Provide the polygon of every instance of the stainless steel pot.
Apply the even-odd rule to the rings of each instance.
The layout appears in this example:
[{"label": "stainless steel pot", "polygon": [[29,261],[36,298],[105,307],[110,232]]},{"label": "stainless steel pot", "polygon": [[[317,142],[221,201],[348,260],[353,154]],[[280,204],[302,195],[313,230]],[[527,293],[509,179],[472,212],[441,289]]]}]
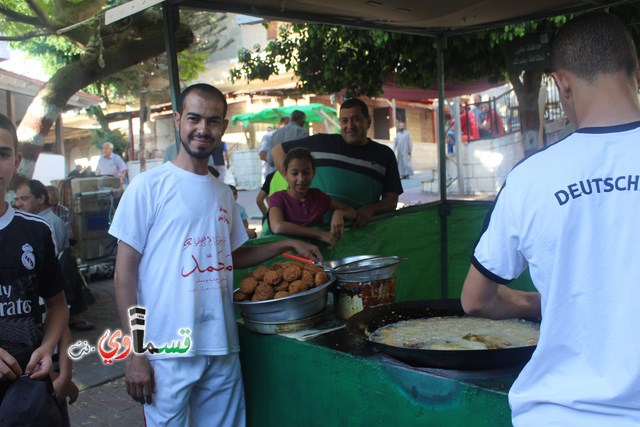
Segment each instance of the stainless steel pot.
[{"label": "stainless steel pot", "polygon": [[239,308],[243,318],[251,320],[255,322],[287,322],[294,321],[310,317],[323,311],[326,306],[328,290],[335,280],[335,275],[328,274],[329,278],[327,282],[304,292],[277,299],[256,302],[244,301],[235,303]]},{"label": "stainless steel pot", "polygon": [[401,258],[394,256],[372,257],[351,262],[335,268],[334,271],[337,278],[337,283],[333,289],[333,306],[336,317],[346,319],[368,307],[395,302],[396,286],[396,280],[395,273]]}]

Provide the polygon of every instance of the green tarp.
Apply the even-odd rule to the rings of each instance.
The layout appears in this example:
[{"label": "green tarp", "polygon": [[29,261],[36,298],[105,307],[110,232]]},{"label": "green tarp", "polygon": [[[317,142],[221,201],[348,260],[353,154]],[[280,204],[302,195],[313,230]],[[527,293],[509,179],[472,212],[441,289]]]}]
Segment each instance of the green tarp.
[{"label": "green tarp", "polygon": [[[365,227],[359,228],[346,227],[344,239],[338,243],[334,249],[328,250],[326,244],[312,239],[304,239],[317,245],[322,250],[324,258],[328,260],[357,255],[368,255],[399,256],[403,258],[397,269],[396,301],[449,298],[459,298],[464,280],[470,265],[471,254],[481,230],[483,221],[492,204],[483,202],[449,201],[450,211],[448,216],[447,279],[446,290],[441,283],[441,267],[440,218],[441,202],[409,207],[378,218]],[[518,289],[534,291],[528,271],[509,285]],[[245,244],[252,246],[286,238],[291,236],[273,235],[251,240]],[[245,275],[257,267],[245,269],[238,269],[233,273],[236,288]],[[276,261],[286,261],[285,257],[277,257],[265,264],[270,264]]]},{"label": "green tarp", "polygon": [[337,122],[337,111],[330,107],[317,103],[313,103],[306,105],[297,105],[285,107],[268,108],[256,113],[248,113],[233,115],[231,119],[231,124],[236,125],[239,121],[246,127],[251,123],[255,122],[260,123],[277,124],[281,117],[289,117],[294,110],[298,110],[305,113],[307,122],[323,122],[327,116]]}]

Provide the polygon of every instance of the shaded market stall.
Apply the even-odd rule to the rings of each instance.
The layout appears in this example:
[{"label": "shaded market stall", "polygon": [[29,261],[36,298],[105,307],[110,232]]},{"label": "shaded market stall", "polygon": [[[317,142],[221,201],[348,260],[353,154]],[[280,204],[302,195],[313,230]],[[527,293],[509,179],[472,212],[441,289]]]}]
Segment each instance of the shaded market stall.
[{"label": "shaded market stall", "polygon": [[284,117],[289,117],[293,111],[297,110],[305,113],[307,122],[324,122],[329,133],[329,125],[337,128],[337,111],[333,108],[324,105],[319,103],[312,103],[307,105],[296,105],[283,107],[267,108],[255,113],[246,113],[233,115],[231,119],[231,124],[234,125],[241,123],[246,127],[251,123],[265,123],[275,125]]},{"label": "shaded market stall", "polygon": [[[438,49],[438,142],[440,201],[431,204],[407,208],[378,218],[365,228],[346,230],[344,240],[335,248],[322,250],[326,260],[361,254],[396,255],[404,259],[397,271],[397,301],[455,298],[459,296],[476,236],[490,207],[490,202],[465,202],[446,199],[446,151],[444,117],[445,93],[443,55],[447,38],[488,28],[624,3],[620,1],[543,0],[536,2],[513,2],[505,0],[442,2],[435,0],[370,1],[320,0],[289,1],[271,0],[183,0],[163,3],[174,103],[179,89],[172,35],[179,7],[185,7],[245,14],[276,20],[341,25],[422,35],[436,41]],[[258,335],[240,326],[242,358],[250,425],[430,425],[511,426],[507,392],[520,369],[514,368],[477,372],[414,367],[373,351],[363,343],[356,341],[343,329],[302,341],[279,335]],[[142,9],[150,4],[135,0],[115,9],[113,18]],[[513,283],[519,289],[532,289],[531,280],[525,275]],[[251,269],[235,270],[236,285]],[[282,237],[271,236],[247,244],[254,245]]]}]

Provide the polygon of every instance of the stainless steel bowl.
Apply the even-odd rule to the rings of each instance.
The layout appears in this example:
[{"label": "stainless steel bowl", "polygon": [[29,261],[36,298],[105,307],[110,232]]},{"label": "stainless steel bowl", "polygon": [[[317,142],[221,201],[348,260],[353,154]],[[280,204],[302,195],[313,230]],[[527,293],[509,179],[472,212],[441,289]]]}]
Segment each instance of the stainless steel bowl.
[{"label": "stainless steel bowl", "polygon": [[329,279],[328,281],[307,291],[292,295],[282,298],[256,302],[235,302],[239,308],[241,313],[244,318],[258,322],[282,322],[293,321],[307,318],[319,313],[325,309],[327,301],[327,296],[330,286],[335,282],[335,275],[328,273]]}]

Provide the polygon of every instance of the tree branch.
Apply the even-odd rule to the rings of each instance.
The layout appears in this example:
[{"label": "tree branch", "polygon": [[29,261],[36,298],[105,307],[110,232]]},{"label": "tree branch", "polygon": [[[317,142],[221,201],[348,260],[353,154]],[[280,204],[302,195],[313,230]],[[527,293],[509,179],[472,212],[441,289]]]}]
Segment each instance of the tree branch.
[{"label": "tree branch", "polygon": [[35,31],[33,32],[27,33],[20,36],[0,36],[0,41],[23,41],[28,40],[33,38],[50,36],[52,34],[48,32],[39,32]]},{"label": "tree branch", "polygon": [[25,2],[34,13],[38,19],[41,27],[44,27],[51,30],[55,27],[50,21],[46,14],[42,10],[33,0],[25,0]]},{"label": "tree branch", "polygon": [[7,19],[13,22],[17,22],[38,27],[41,23],[38,18],[22,14],[15,11],[7,8],[3,6],[0,6],[0,14],[4,15]]}]

